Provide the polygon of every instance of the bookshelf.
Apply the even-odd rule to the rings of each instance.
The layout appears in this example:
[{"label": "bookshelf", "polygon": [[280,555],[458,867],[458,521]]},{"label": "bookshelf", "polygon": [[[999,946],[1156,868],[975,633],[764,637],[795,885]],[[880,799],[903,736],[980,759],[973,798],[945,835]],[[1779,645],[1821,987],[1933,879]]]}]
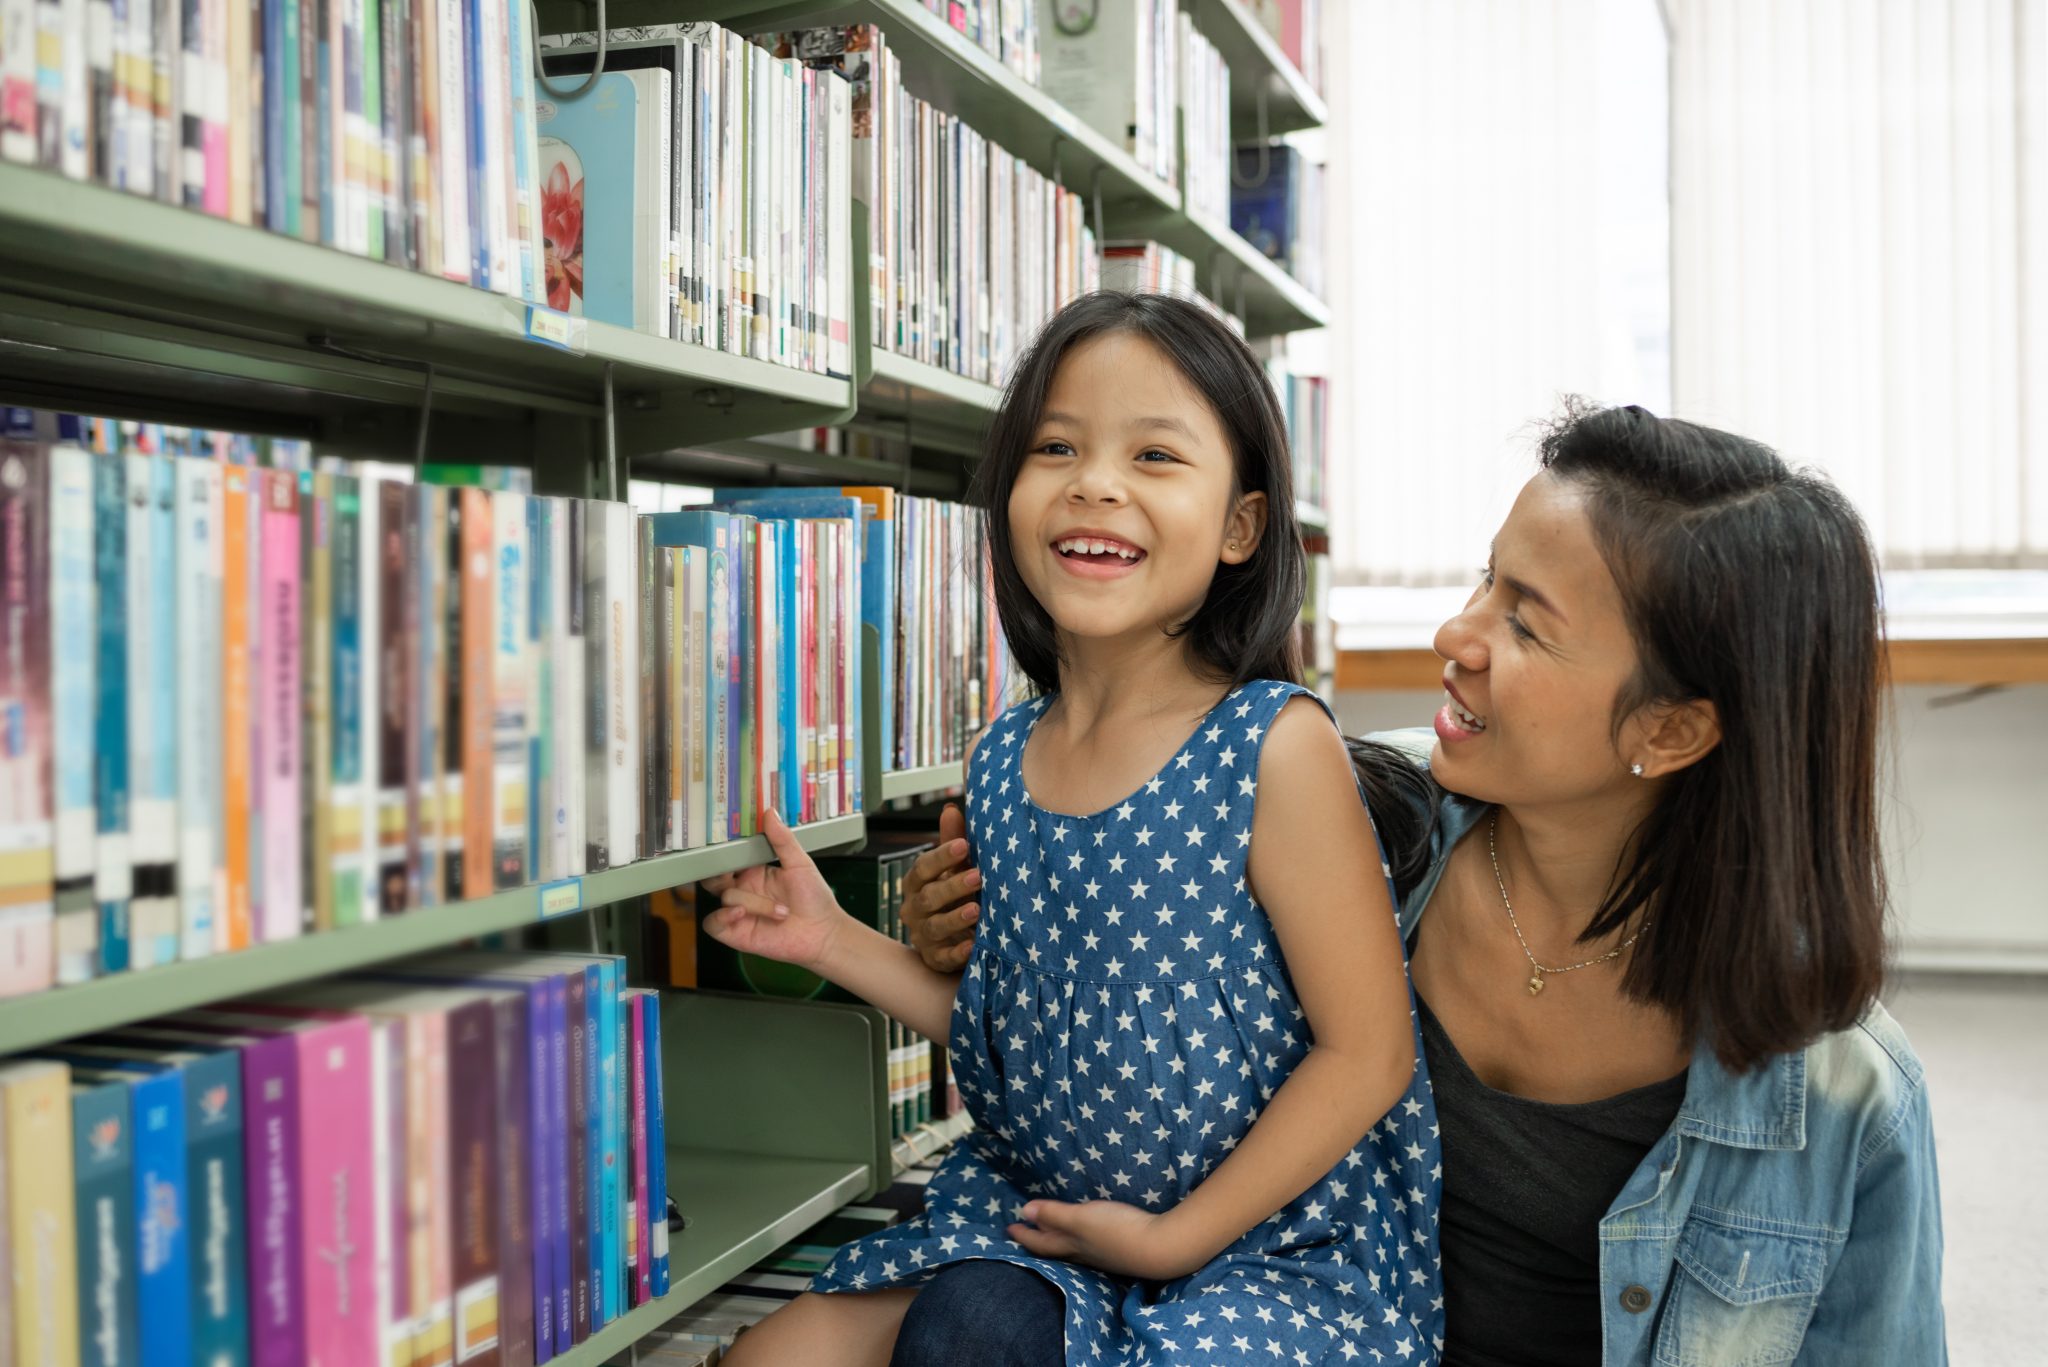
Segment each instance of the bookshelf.
[{"label": "bookshelf", "polygon": [[529,337],[529,306],[515,299],[28,167],[0,163],[0,396],[27,405],[317,438],[323,450],[390,460],[413,450],[428,363],[434,367],[430,442],[436,459],[558,465],[589,443],[604,419],[606,375],[610,373],[620,455],[664,450],[682,439],[713,440],[843,421],[854,409],[852,383],[596,322],[582,323],[581,350],[564,350]]},{"label": "bookshelf", "polygon": [[954,762],[914,769],[890,771],[882,774],[881,795],[883,800],[921,797],[940,793],[964,784],[964,762]]},{"label": "bookshelf", "polygon": [[[452,945],[475,936],[543,923],[542,897],[574,891],[574,911],[588,909],[768,861],[767,840],[758,836],[643,861],[549,885],[530,885],[463,902],[423,908],[361,926],[309,934],[292,939],[0,1000],[0,1056],[203,1004],[342,973]],[[797,834],[807,849],[818,852],[857,846],[866,837],[863,817],[851,816],[801,827]]]},{"label": "bookshelf", "polygon": [[[1231,117],[1233,138],[1244,140],[1320,127],[1327,121],[1327,105],[1242,0],[1189,0],[1182,6],[1192,15],[1197,28],[1217,47],[1231,71]],[[1263,115],[1259,107],[1264,96]]]}]

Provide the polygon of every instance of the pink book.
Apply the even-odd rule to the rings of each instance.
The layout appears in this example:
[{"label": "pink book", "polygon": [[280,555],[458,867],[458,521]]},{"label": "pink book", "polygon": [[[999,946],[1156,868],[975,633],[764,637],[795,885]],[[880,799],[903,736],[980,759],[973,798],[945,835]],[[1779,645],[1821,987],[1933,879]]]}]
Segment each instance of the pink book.
[{"label": "pink book", "polygon": [[375,1254],[372,1050],[369,1021],[352,1013],[271,1003],[239,1002],[176,1017],[177,1022],[292,1038],[298,1048],[298,1131],[302,1242],[298,1259],[304,1277],[306,1367],[352,1367],[379,1361]]},{"label": "pink book", "polygon": [[644,1018],[640,1000],[646,993],[629,993],[625,1008],[631,1024],[632,1175],[634,1188],[632,1234],[637,1255],[635,1271],[637,1290],[634,1305],[643,1305],[652,1299],[652,1256],[650,1218],[650,1204]]},{"label": "pink book", "polygon": [[303,905],[300,849],[302,837],[300,727],[301,712],[299,491],[297,473],[283,470],[261,471],[262,510],[261,617],[263,644],[256,704],[262,715],[260,839],[263,888],[257,939],[266,942],[294,938],[301,933]]}]

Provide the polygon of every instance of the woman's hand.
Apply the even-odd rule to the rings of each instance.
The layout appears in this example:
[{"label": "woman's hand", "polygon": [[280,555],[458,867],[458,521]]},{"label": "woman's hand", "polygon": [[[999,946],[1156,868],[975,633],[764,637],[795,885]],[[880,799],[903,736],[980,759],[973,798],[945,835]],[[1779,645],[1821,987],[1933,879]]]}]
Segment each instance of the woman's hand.
[{"label": "woman's hand", "polygon": [[981,889],[980,871],[967,864],[966,824],[959,808],[948,802],[940,815],[940,845],[918,857],[906,875],[902,915],[910,940],[927,966],[935,971],[950,974],[961,971],[971,952],[980,909],[974,899]]},{"label": "woman's hand", "polygon": [[1009,1236],[1037,1256],[1085,1264],[1120,1276],[1156,1282],[1170,1281],[1198,1270],[1208,1259],[1176,1236],[1170,1215],[1152,1213],[1118,1201],[1100,1200],[1073,1203],[1037,1199],[1024,1206],[1021,1223],[1009,1225]]},{"label": "woman's hand", "polygon": [[762,865],[707,880],[700,886],[720,896],[721,908],[704,918],[704,929],[715,939],[734,950],[795,964],[825,974],[841,929],[851,923],[810,857],[773,809],[764,812],[760,826],[780,865]]}]

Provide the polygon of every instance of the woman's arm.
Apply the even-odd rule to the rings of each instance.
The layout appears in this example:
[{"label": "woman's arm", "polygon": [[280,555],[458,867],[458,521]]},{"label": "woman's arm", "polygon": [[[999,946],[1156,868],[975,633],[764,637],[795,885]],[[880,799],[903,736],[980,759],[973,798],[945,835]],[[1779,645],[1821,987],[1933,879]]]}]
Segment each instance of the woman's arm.
[{"label": "woman's arm", "polygon": [[1932,1126],[1925,1087],[1917,1087],[1902,1100],[1895,1131],[1861,1164],[1848,1238],[1827,1279],[1795,1362],[1797,1367],[1852,1367],[1881,1362],[1899,1367],[1944,1367],[1948,1360],[1941,1295],[1942,1229]]},{"label": "woman's arm", "polygon": [[1342,739],[1316,705],[1300,700],[1282,710],[1265,741],[1249,862],[1250,883],[1273,924],[1314,1044],[1233,1152],[1173,1210],[1154,1216],[1116,1202],[1032,1202],[1012,1236],[1040,1255],[1075,1259],[1128,1275],[1164,1281],[1196,1270],[1329,1173],[1406,1091],[1416,1065],[1404,962],[1376,839],[1358,793]]},{"label": "woman's arm", "polygon": [[840,908],[814,862],[772,808],[764,813],[761,825],[780,866],[761,866],[708,881],[704,886],[720,894],[722,907],[704,920],[705,930],[720,942],[740,952],[760,955],[805,967],[900,1020],[929,1039],[944,1040],[959,978],[927,969],[915,951],[854,920]]}]

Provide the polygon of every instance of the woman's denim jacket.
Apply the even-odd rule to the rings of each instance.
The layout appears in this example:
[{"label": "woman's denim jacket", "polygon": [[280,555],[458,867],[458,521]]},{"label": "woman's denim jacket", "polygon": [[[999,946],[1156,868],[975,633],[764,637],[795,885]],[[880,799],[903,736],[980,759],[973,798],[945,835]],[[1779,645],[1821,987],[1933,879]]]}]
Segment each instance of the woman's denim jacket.
[{"label": "woman's denim jacket", "polygon": [[[1942,1241],[1934,1141],[1922,1067],[1898,1025],[1875,1005],[1859,1024],[1737,1077],[1721,1067],[1710,1049],[1696,1050],[1678,1118],[1623,1187],[1600,1226],[1603,1367],[1929,1367],[1947,1362],[1940,1284]],[[1431,869],[1401,908],[1403,939],[1413,931],[1456,844],[1490,808],[1446,793],[1435,834]],[[1373,736],[1420,757],[1428,755],[1429,732],[1396,732]]]}]

